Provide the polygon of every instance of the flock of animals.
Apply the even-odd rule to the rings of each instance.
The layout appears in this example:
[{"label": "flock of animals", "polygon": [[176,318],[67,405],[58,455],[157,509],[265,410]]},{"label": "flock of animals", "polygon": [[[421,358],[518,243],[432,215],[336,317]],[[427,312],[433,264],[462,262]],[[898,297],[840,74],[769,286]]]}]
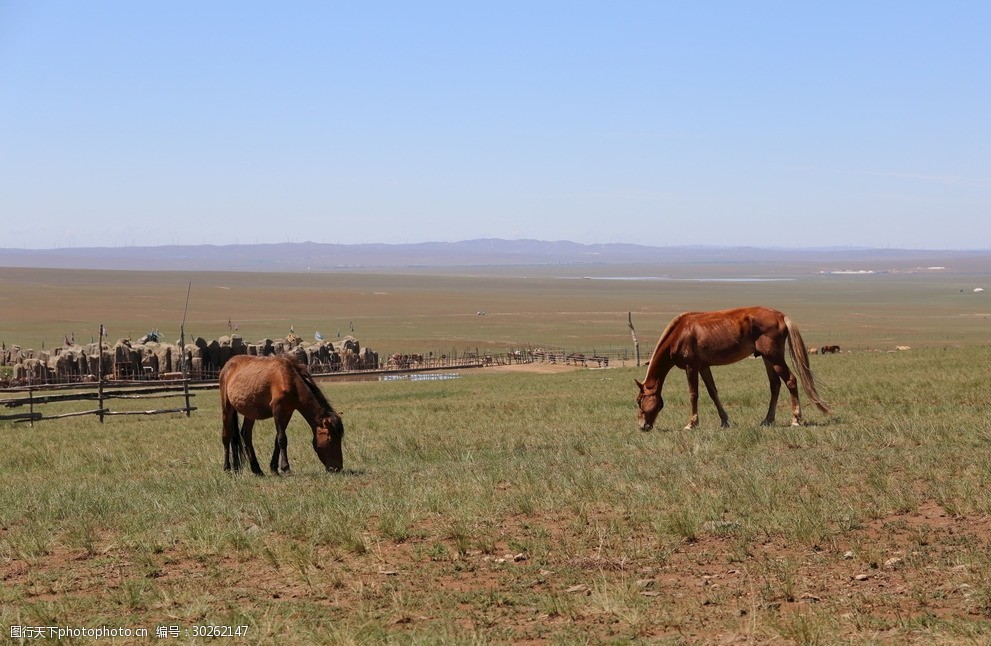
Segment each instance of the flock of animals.
[{"label": "flock of animals", "polygon": [[99,373],[107,379],[162,378],[181,378],[181,363],[185,358],[188,375],[194,379],[215,378],[230,358],[238,355],[265,356],[284,354],[295,358],[317,372],[333,372],[378,367],[379,353],[361,345],[354,336],[346,336],[334,342],[327,341],[305,342],[293,333],[280,340],[265,339],[256,343],[247,343],[239,335],[225,336],[209,342],[202,338],[197,338],[184,346],[166,342],[154,331],[136,340],[120,339],[113,344],[92,342],[84,345],[74,344],[67,339],[63,346],[50,351],[23,350],[18,346],[4,346],[0,354],[0,365],[11,365],[13,369],[9,385],[26,385],[32,383],[64,383],[94,381]]}]

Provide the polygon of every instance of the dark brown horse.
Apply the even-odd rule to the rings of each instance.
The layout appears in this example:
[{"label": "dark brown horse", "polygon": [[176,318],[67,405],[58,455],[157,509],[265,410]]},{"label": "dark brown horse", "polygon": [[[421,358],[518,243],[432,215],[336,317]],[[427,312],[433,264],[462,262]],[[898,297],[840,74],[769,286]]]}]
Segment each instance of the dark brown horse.
[{"label": "dark brown horse", "polygon": [[[294,411],[299,411],[309,424],[313,432],[313,448],[328,471],[340,471],[343,467],[343,458],[341,445],[344,432],[342,420],[315,382],[304,365],[293,359],[282,356],[258,357],[238,354],[227,362],[220,374],[220,387],[225,455],[224,469],[239,471],[246,453],[253,474],[263,475],[252,444],[252,431],[255,420],[274,418],[276,429],[275,443],[270,465],[273,474],[289,473],[286,428]],[[245,417],[243,427],[239,428],[238,413]]]},{"label": "dark brown horse", "polygon": [[723,427],[729,426],[728,416],[719,399],[710,366],[731,364],[751,355],[763,358],[771,391],[770,403],[763,425],[773,425],[781,382],[785,383],[791,395],[792,409],[792,425],[799,425],[802,417],[796,380],[785,361],[785,344],[787,340],[805,392],[821,411],[829,413],[825,403],[821,401],[815,388],[815,379],[809,366],[807,349],[798,329],[790,319],[779,311],[765,307],[749,307],[713,312],[686,312],[675,317],[663,332],[651,357],[643,383],[636,381],[639,388],[637,421],[641,431],[649,431],[663,406],[661,391],[666,375],[674,366],[686,371],[690,393],[691,415],[686,430],[698,426],[698,381],[700,376],[717,409]]}]

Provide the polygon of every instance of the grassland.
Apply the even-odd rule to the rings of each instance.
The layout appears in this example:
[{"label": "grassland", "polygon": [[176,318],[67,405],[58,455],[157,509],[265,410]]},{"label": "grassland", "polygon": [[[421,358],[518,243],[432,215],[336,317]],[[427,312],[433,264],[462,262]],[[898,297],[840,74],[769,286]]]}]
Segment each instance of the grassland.
[{"label": "grassland", "polygon": [[[765,283],[642,282],[560,278],[549,271],[471,275],[123,275],[0,270],[6,302],[25,303],[24,291],[51,285],[56,296],[35,297],[36,308],[4,307],[2,337],[61,338],[64,327],[103,322],[114,330],[177,327],[188,281],[195,283],[187,325],[203,336],[226,333],[229,316],[260,337],[352,320],[368,345],[436,349],[451,345],[629,346],[626,312],[631,310],[648,350],[672,313],[750,303],[771,304],[794,316],[810,344],[836,343],[854,351],[813,359],[833,415],[807,410],[805,427],[760,428],[768,390],[761,365],[749,360],[713,371],[734,427],[721,431],[712,404],[702,395],[700,430],[681,431],[689,412],[683,378],[674,372],[665,389],[666,407],[653,433],[635,431],[633,367],[541,373],[479,369],[449,381],[325,383],[326,393],[345,414],[347,475],[323,474],[299,418],[290,427],[291,478],[224,475],[216,395],[198,395],[194,417],[75,419],[35,425],[0,424],[5,446],[0,467],[0,628],[32,626],[181,628],[181,643],[200,625],[249,626],[245,643],[599,643],[613,641],[803,643],[983,643],[991,640],[991,461],[989,305],[971,291],[986,275],[905,274]],[[141,317],[121,295],[140,292]],[[265,423],[255,434],[260,449],[272,441]],[[870,352],[910,344],[909,352]]]},{"label": "grassland", "polygon": [[[139,337],[155,328],[177,339],[188,287],[190,295],[185,327],[187,335],[214,338],[230,333],[229,320],[247,340],[285,337],[291,327],[306,340],[317,330],[326,336],[353,331],[360,341],[381,352],[445,352],[479,347],[497,353],[526,344],[552,346],[583,352],[604,348],[631,349],[627,318],[631,311],[643,344],[650,347],[668,321],[678,312],[761,304],[781,309],[798,322],[810,345],[837,344],[854,350],[891,349],[896,345],[947,346],[988,342],[991,302],[986,294],[974,294],[972,289],[991,283],[991,254],[983,265],[968,266],[966,271],[930,271],[905,268],[896,273],[856,276],[822,275],[820,266],[700,265],[536,267],[468,270],[410,270],[401,274],[353,273],[295,274],[72,271],[0,268],[0,341],[32,349],[61,344],[64,336],[75,332],[77,342],[94,338],[102,322],[112,338]],[[624,280],[619,278],[661,276],[669,280]],[[736,282],[743,278],[769,282]]]}]

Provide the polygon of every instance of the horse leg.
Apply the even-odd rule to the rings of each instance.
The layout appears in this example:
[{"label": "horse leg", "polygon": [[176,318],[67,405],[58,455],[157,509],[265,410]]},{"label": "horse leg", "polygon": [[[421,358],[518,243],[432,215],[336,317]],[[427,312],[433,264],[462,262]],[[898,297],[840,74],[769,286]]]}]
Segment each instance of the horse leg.
[{"label": "horse leg", "polygon": [[782,360],[780,369],[781,378],[790,393],[792,410],[792,415],[791,426],[801,426],[802,413],[799,398],[798,387],[798,381],[795,375],[789,369],[786,363]]},{"label": "horse leg", "polygon": [[253,446],[252,431],[255,420],[250,418],[245,418],[242,428],[242,439],[245,445],[247,454],[252,472],[257,475],[265,475],[260,466]]},{"label": "horse leg", "polygon": [[689,389],[689,394],[691,409],[691,415],[689,421],[683,430],[692,430],[698,426],[698,412],[697,408],[698,400],[698,385],[699,373],[698,369],[691,367],[687,367],[686,373]]},{"label": "horse leg", "polygon": [[290,472],[290,468],[287,456],[287,435],[284,428],[277,428],[272,457],[270,463],[270,468],[273,474],[278,475],[285,475]]},{"label": "horse leg", "polygon": [[277,433],[277,439],[279,446],[279,470],[284,475],[288,475],[290,472],[290,467],[287,452],[287,435],[285,425]]},{"label": "horse leg", "polygon": [[288,415],[284,415],[279,411],[275,411],[274,418],[276,425],[276,435],[274,449],[270,465],[272,472],[277,475],[282,474],[288,474],[290,471],[290,467],[287,454],[287,435],[286,431],[292,411]]},{"label": "horse leg", "polygon": [[277,427],[274,443],[273,453],[270,462],[270,469],[274,475],[278,475],[279,473],[278,469],[279,465],[279,447],[280,449],[279,440],[279,433]]},{"label": "horse leg", "polygon": [[776,416],[776,408],[780,390],[780,379],[773,363],[765,356],[763,358],[770,388],[770,400],[767,414],[765,418],[761,423],[762,426],[773,426]]},{"label": "horse leg", "polygon": [[[792,415],[791,426],[800,426],[802,416],[797,385],[797,379],[788,367],[784,360],[782,359],[772,364],[770,361],[765,360],[768,368],[768,375],[771,382],[772,396],[771,402],[772,406],[776,405],[777,398],[781,382],[784,382],[790,394],[791,399]],[[773,409],[768,411],[772,423],[773,421]]]},{"label": "horse leg", "polygon": [[728,428],[730,425],[727,414],[719,399],[718,394],[711,371],[710,366],[703,366],[699,372],[701,377],[707,390],[708,394],[713,401],[717,409],[721,422],[721,428]]}]

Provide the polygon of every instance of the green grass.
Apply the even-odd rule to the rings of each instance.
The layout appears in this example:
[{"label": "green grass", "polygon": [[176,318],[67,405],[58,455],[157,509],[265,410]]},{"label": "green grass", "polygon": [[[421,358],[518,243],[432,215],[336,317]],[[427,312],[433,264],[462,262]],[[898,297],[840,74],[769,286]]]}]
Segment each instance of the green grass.
[{"label": "green grass", "polygon": [[[346,476],[325,474],[310,447],[309,430],[297,416],[289,429],[292,478],[233,476],[223,473],[217,392],[198,393],[193,416],[73,418],[29,425],[0,423],[4,449],[0,464],[0,632],[14,625],[99,626],[248,625],[250,643],[498,643],[528,641],[555,643],[773,641],[796,643],[898,642],[983,643],[991,636],[991,534],[989,388],[988,301],[969,292],[987,273],[899,274],[823,278],[815,267],[792,267],[799,279],[779,284],[573,280],[584,275],[750,275],[761,267],[615,268],[592,265],[404,275],[87,272],[0,269],[0,303],[32,303],[32,307],[4,307],[0,339],[28,347],[58,344],[69,331],[86,341],[103,322],[114,338],[157,330],[176,336],[187,283],[193,281],[186,335],[220,336],[232,318],[248,340],[318,330],[329,336],[353,323],[360,342],[382,352],[502,351],[527,345],[575,349],[631,349],[626,313],[632,310],[645,360],[664,325],[677,312],[761,303],[781,309],[796,321],[809,345],[838,344],[855,352],[812,359],[834,413],[825,417],[805,402],[806,426],[790,429],[783,396],[776,428],[761,428],[768,395],[763,367],[755,360],[713,370],[733,427],[722,430],[707,395],[700,396],[700,429],[683,431],[689,413],[685,379],[675,370],[664,388],[666,407],[651,434],[636,431],[633,382],[645,369],[620,366],[547,375],[476,370],[452,381],[325,383],[327,394],[344,413]],[[264,464],[275,433],[270,422],[260,422],[254,438]],[[46,406],[46,414],[77,409],[67,404]],[[873,352],[908,344],[910,352]]]},{"label": "green grass", "polygon": [[[643,369],[585,370],[551,375],[468,372],[462,379],[436,382],[325,383],[325,389],[346,420],[346,476],[326,475],[309,446],[309,431],[297,416],[289,429],[292,478],[233,476],[223,473],[217,393],[200,394],[193,417],[114,418],[101,425],[92,418],[0,426],[4,439],[0,516],[0,629],[13,625],[193,625],[204,622],[251,625],[251,641],[411,642],[604,641],[634,638],[679,639],[682,630],[810,643],[873,639],[879,629],[891,640],[987,640],[991,610],[986,543],[963,532],[953,546],[935,544],[926,527],[901,526],[891,520],[934,503],[954,517],[989,516],[991,346],[890,353],[854,353],[813,359],[834,414],[827,417],[806,406],[806,426],[761,428],[768,390],[760,362],[748,361],[713,371],[733,426],[722,430],[710,400],[700,397],[701,428],[684,432],[689,406],[682,372],[673,371],[665,388],[666,406],[653,433],[639,433],[635,426],[633,380]],[[880,573],[891,552],[887,540],[912,543],[898,582],[919,605],[942,592],[955,603],[897,617],[861,595],[831,592],[808,612],[779,615],[774,604],[797,605],[823,567]],[[710,587],[703,606],[663,577],[747,578],[742,588]],[[930,589],[932,568],[964,580],[968,591]],[[256,426],[256,448],[266,456],[275,433],[269,421]],[[661,594],[645,597],[637,581],[655,578]],[[841,555],[852,547],[857,559],[845,562]]]}]

